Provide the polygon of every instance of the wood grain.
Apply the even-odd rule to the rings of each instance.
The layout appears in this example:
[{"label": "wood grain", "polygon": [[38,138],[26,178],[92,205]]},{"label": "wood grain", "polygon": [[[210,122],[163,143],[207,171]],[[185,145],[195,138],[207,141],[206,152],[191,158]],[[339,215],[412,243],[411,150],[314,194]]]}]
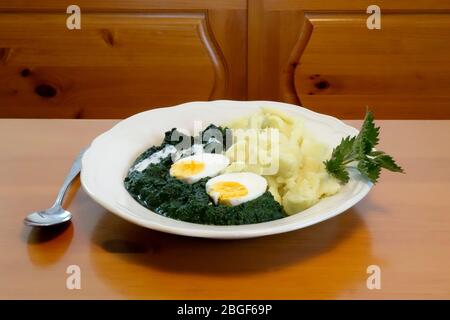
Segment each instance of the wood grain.
[{"label": "wood grain", "polygon": [[58,12],[56,5],[45,12],[34,12],[30,10],[12,11],[13,6],[0,7],[0,117],[65,118],[123,118],[154,107],[167,106],[195,100],[228,99],[243,99],[246,95],[246,16],[244,10],[237,10],[234,5],[221,7],[216,4],[197,9],[197,4],[188,9],[180,7],[181,2],[172,1],[163,6],[155,4],[130,12],[136,2],[130,3],[129,9],[120,12],[100,11],[102,7],[98,1],[98,7],[87,6],[92,10],[82,11],[82,30],[66,30],[66,12]]},{"label": "wood grain", "polygon": [[249,10],[260,10],[256,20],[264,28],[252,27],[252,16],[249,15],[249,35],[258,34],[258,41],[249,42],[249,52],[258,52],[258,59],[250,59],[248,80],[258,84],[258,99],[284,101],[302,105],[317,111],[345,118],[361,118],[367,106],[374,111],[378,118],[399,119],[450,119],[450,81],[447,76],[450,63],[448,42],[450,38],[450,7],[447,1],[434,1],[426,6],[424,1],[382,1],[376,4],[381,7],[382,30],[368,30],[366,26],[367,12],[367,3],[363,1],[352,2],[336,0],[327,2],[278,0],[249,1]]},{"label": "wood grain", "polygon": [[[193,1],[185,0],[154,0],[150,1],[146,0],[78,0],[77,4],[82,10],[87,12],[111,10],[123,12],[128,10],[137,11],[159,10],[163,8],[179,10],[192,10],[215,9],[238,10],[242,10],[246,9],[246,2],[242,0],[197,0]],[[67,7],[73,3],[69,1],[51,0],[41,0],[32,2],[11,0],[0,0],[0,6],[6,11],[15,11],[20,10],[37,12],[41,11],[58,10],[65,13]]]},{"label": "wood grain", "polygon": [[248,84],[247,86],[248,92],[247,96],[249,100],[260,100],[262,95],[262,75],[261,73],[263,69],[263,56],[260,49],[262,45],[262,41],[264,40],[262,31],[264,27],[264,10],[263,6],[264,2],[263,0],[249,0],[249,4],[247,13],[248,17],[248,61]]},{"label": "wood grain", "polygon": [[132,0],[126,1],[118,0],[78,1],[83,16],[82,30],[68,31],[65,26],[67,2],[54,0],[24,1],[0,0],[0,117],[65,118],[123,118],[138,112],[160,106],[168,106],[188,101],[219,99],[284,101],[303,105],[311,109],[343,118],[361,118],[367,106],[374,111],[377,118],[394,119],[450,119],[450,81],[448,77],[450,32],[450,2],[446,0],[378,1],[382,14],[382,30],[366,29],[367,1],[265,0],[198,1],[176,0],[160,1]]},{"label": "wood grain", "polygon": [[[98,120],[24,120],[2,119],[0,123],[0,177],[0,212],[2,220],[0,227],[0,299],[38,298],[43,299],[137,298],[164,299],[227,298],[320,299],[349,298],[368,299],[405,298],[450,299],[450,200],[447,194],[450,187],[450,151],[444,147],[450,138],[450,121],[381,121],[381,148],[394,156],[406,169],[406,175],[383,173],[380,181],[365,199],[342,215],[308,228],[280,235],[240,241],[215,241],[169,235],[141,228],[116,217],[91,200],[82,190],[78,181],[71,189],[64,205],[73,213],[73,222],[64,228],[49,230],[30,229],[21,223],[25,213],[50,205],[75,155],[97,135],[111,127],[116,121]],[[81,267],[81,290],[66,290],[66,268],[73,263]],[[381,267],[382,290],[367,290],[367,267],[374,264]],[[360,121],[348,121],[350,125],[359,126]]]},{"label": "wood grain", "polygon": [[382,30],[369,30],[365,25],[367,15],[351,13],[322,14],[318,13],[306,16],[313,30],[299,61],[294,73],[295,92],[304,106],[329,114],[347,117],[363,115],[367,105],[378,117],[403,118],[421,118],[424,114],[428,118],[450,118],[450,79],[448,75],[450,68],[449,48],[444,45],[450,38],[450,14],[383,14]]},{"label": "wood grain", "polygon": [[[335,0],[324,2],[313,0],[304,0],[300,1],[294,0],[264,0],[264,8],[268,11],[296,11],[300,10],[317,11],[324,11],[325,8],[329,10],[336,11],[349,10],[365,12],[367,7],[371,4],[364,0],[355,0],[351,1],[341,0]],[[394,1],[386,0],[380,0],[375,3],[383,10],[387,10],[391,11],[395,10],[400,11],[418,11],[427,12],[447,10],[450,8],[449,2],[445,0],[398,0]]]}]

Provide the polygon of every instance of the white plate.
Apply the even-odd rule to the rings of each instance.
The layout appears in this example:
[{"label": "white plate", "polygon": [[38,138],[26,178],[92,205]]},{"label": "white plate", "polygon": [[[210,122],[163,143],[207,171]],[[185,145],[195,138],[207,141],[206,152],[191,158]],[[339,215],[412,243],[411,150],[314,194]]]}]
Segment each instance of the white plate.
[{"label": "white plate", "polygon": [[120,122],[111,129],[95,139],[83,157],[82,162],[81,182],[84,189],[93,199],[113,213],[133,223],[152,229],[175,234],[198,237],[227,239],[248,238],[281,233],[303,228],[333,217],[345,211],[362,199],[371,190],[372,184],[356,172],[352,172],[350,182],[344,186],[338,194],[325,198],[315,205],[300,213],[278,220],[256,224],[233,226],[219,226],[196,224],[176,220],[159,215],[142,206],[131,197],[125,188],[123,182],[129,168],[138,155],[151,146],[160,144],[165,131],[175,127],[194,131],[194,121],[201,121],[204,127],[211,123],[218,125],[241,116],[252,113],[262,106],[269,106],[303,118],[307,129],[321,141],[333,147],[339,143],[342,137],[349,135],[356,135],[359,131],[335,118],[313,112],[304,108],[284,103],[264,101],[252,101],[246,102],[221,100],[209,102],[193,102],[167,108],[155,109],[137,114]]}]

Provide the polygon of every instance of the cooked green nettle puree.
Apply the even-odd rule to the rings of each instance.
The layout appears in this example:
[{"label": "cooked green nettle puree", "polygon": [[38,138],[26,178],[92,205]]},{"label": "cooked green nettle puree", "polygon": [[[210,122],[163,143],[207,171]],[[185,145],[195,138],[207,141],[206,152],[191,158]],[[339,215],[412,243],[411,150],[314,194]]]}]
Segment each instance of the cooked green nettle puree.
[{"label": "cooked green nettle puree", "polygon": [[[281,205],[275,200],[270,192],[266,191],[262,196],[236,206],[215,205],[207,194],[205,186],[209,178],[204,178],[192,184],[188,184],[170,175],[169,171],[172,164],[172,158],[170,153],[163,151],[179,144],[183,141],[190,140],[192,144],[197,143],[203,145],[204,149],[213,152],[218,149],[211,144],[220,144],[221,149],[226,150],[227,142],[231,140],[228,135],[231,131],[210,124],[198,137],[189,137],[173,129],[165,133],[164,142],[159,146],[154,146],[148,149],[137,158],[126,176],[124,183],[127,190],[139,203],[157,213],[171,218],[201,224],[226,225],[234,225],[258,223],[282,218],[286,216]],[[133,169],[158,151],[158,161],[152,162],[142,170]],[[211,132],[219,132],[222,139],[211,139]]]}]

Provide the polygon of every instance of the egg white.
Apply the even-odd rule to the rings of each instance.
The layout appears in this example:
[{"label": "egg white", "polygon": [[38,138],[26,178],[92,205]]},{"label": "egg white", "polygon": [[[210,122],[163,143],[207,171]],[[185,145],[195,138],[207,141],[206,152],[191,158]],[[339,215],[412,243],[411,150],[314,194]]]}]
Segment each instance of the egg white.
[{"label": "egg white", "polygon": [[220,175],[210,179],[206,184],[206,191],[216,205],[217,205],[219,201],[220,193],[213,190],[214,185],[219,182],[236,182],[242,185],[246,188],[248,193],[245,195],[234,198],[228,199],[229,205],[234,206],[253,200],[259,197],[264,194],[267,188],[267,183],[266,179],[261,176],[254,173],[248,172],[238,172],[236,173],[229,173]]},{"label": "egg white", "polygon": [[195,183],[203,178],[208,177],[215,177],[225,169],[229,164],[229,159],[225,156],[221,154],[205,153],[200,153],[191,156],[185,157],[175,162],[172,166],[169,172],[171,176],[175,176],[174,175],[173,165],[177,164],[181,162],[188,162],[193,161],[203,163],[204,167],[202,171],[192,175],[180,177],[176,177],[176,178],[189,184]]}]

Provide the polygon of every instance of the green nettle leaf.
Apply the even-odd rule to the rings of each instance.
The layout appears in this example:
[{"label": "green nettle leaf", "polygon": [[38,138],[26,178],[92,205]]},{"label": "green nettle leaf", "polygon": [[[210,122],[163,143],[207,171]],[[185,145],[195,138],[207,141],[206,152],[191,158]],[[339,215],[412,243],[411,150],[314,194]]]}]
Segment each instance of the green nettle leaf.
[{"label": "green nettle leaf", "polygon": [[370,152],[369,156],[375,157],[380,155],[384,155],[385,153],[382,151],[374,151]]},{"label": "green nettle leaf", "polygon": [[379,127],[376,127],[374,123],[374,118],[372,113],[369,110],[366,114],[362,127],[355,141],[353,149],[355,154],[361,159],[365,157],[369,153],[372,151],[373,147],[377,144],[379,140],[378,135],[379,137]]},{"label": "green nettle leaf", "polygon": [[349,175],[347,170],[350,164],[354,162],[357,163],[356,168],[373,183],[377,182],[382,168],[395,172],[404,172],[402,168],[397,164],[393,158],[382,151],[373,149],[378,144],[380,128],[375,126],[373,114],[367,110],[363,124],[359,133],[356,137],[346,137],[342,139],[340,144],[334,148],[330,159],[324,162],[327,172],[344,184],[349,181]]},{"label": "green nettle leaf", "polygon": [[328,172],[339,180],[345,183],[349,182],[349,175],[345,168],[341,163],[343,162],[336,158],[333,158],[325,162],[325,165]]},{"label": "green nettle leaf", "polygon": [[357,167],[360,172],[368,178],[371,182],[376,183],[378,179],[380,174],[381,168],[376,162],[372,161],[369,159],[365,159],[360,161],[359,162],[357,166]]},{"label": "green nettle leaf", "polygon": [[345,169],[344,167],[340,167],[339,170],[336,171],[334,175],[336,178],[344,183],[347,183],[349,180],[350,179],[349,174]]},{"label": "green nettle leaf", "polygon": [[395,172],[404,172],[402,168],[402,167],[399,166],[392,157],[386,154],[381,154],[374,158],[374,161],[379,164],[379,166],[388,170]]},{"label": "green nettle leaf", "polygon": [[340,146],[339,145],[337,149],[338,149],[341,155],[342,159],[346,160],[348,154],[349,155],[352,151],[354,142],[356,138],[357,137],[352,137],[348,136],[348,137],[342,139]]}]

